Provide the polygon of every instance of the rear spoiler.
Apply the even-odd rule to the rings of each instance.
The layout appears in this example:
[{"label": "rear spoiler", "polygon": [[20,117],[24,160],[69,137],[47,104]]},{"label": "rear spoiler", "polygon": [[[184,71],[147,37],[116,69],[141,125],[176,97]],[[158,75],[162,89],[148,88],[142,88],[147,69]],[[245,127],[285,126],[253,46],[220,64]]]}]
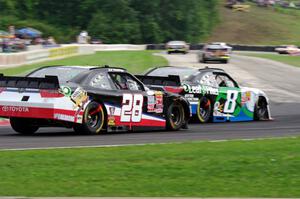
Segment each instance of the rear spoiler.
[{"label": "rear spoiler", "polygon": [[156,76],[151,76],[135,75],[136,77],[146,85],[150,85],[165,86],[181,86],[180,77],[175,75],[170,75],[166,77]]},{"label": "rear spoiler", "polygon": [[0,87],[20,88],[42,89],[48,89],[50,90],[59,88],[59,84],[58,77],[56,76],[45,76],[44,78],[36,77],[25,77],[9,76],[5,76],[2,74],[0,74]]}]

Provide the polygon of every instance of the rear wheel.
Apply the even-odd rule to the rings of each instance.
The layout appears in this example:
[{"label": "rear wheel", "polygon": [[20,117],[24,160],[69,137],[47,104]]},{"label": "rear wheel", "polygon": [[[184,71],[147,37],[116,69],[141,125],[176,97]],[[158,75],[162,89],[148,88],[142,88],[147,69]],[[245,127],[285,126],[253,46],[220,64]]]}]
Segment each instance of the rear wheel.
[{"label": "rear wheel", "polygon": [[177,102],[173,102],[168,108],[166,116],[167,128],[168,130],[172,130],[175,131],[180,129],[185,123],[185,118],[184,109],[181,103]]},{"label": "rear wheel", "polygon": [[77,125],[73,127],[75,132],[79,133],[92,134],[99,134],[103,127],[105,122],[105,113],[103,109],[102,105],[96,102],[93,102],[89,103],[85,110],[83,117],[83,122],[81,125]]},{"label": "rear wheel", "polygon": [[254,115],[254,120],[265,120],[269,119],[268,107],[267,102],[265,99],[266,98],[259,98],[259,99],[255,106]]},{"label": "rear wheel", "polygon": [[39,128],[40,127],[32,125],[32,121],[31,119],[23,118],[10,118],[10,122],[12,129],[18,133],[25,135],[31,135],[35,133]]},{"label": "rear wheel", "polygon": [[198,104],[197,110],[197,114],[198,118],[201,123],[207,123],[210,119],[212,111],[212,104],[209,98],[208,98],[204,96],[200,98]]}]

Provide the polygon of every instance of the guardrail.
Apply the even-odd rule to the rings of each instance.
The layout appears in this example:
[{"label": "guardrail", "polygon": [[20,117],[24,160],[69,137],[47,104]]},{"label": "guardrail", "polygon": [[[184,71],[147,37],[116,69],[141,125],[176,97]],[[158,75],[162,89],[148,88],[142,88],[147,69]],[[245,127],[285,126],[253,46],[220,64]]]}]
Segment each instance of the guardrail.
[{"label": "guardrail", "polygon": [[[88,54],[92,54],[98,51],[136,50],[165,50],[165,44],[151,44],[143,45],[121,44],[101,44],[97,45],[91,44],[68,44],[66,45],[62,45],[59,47],[44,49],[39,49],[28,51],[16,53],[0,53],[0,67],[11,67],[29,64],[37,62],[59,59],[76,55]],[[229,44],[234,50],[245,51],[254,51],[269,52],[273,52],[277,46],[247,45]],[[191,50],[199,50],[203,48],[204,44],[191,44],[190,47]]]},{"label": "guardrail", "polygon": [[79,47],[77,46],[65,46],[61,47],[58,47],[46,49],[41,49],[29,51],[20,52],[16,53],[1,53],[0,56],[0,67],[12,67],[22,65],[29,64],[37,62],[51,60],[63,58],[72,56],[80,54]]},{"label": "guardrail", "polygon": [[[270,52],[275,52],[275,48],[279,46],[272,46],[254,45],[247,45],[231,44],[227,44],[232,47],[233,47],[233,50],[244,51],[253,51]],[[148,44],[146,48],[148,50],[164,50],[165,48],[165,44]],[[200,50],[203,48],[204,44],[190,44],[190,50]]]},{"label": "guardrail", "polygon": [[146,45],[119,44],[101,44],[97,45],[91,44],[66,44],[59,47],[50,48],[44,49],[39,48],[32,50],[22,52],[14,53],[0,53],[0,67],[13,67],[28,64],[44,61],[59,59],[76,55],[91,54],[95,53],[97,51],[106,51],[129,50],[146,50]]}]

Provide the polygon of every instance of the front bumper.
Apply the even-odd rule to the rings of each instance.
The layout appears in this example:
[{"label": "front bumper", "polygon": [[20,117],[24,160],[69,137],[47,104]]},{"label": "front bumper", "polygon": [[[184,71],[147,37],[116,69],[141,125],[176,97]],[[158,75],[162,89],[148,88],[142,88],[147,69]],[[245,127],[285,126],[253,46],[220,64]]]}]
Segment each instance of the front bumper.
[{"label": "front bumper", "polygon": [[204,57],[205,60],[212,61],[223,61],[228,60],[231,58],[228,56],[217,56],[213,57]]},{"label": "front bumper", "polygon": [[184,48],[178,49],[172,48],[168,48],[167,51],[170,52],[177,52],[186,53],[188,50]]}]

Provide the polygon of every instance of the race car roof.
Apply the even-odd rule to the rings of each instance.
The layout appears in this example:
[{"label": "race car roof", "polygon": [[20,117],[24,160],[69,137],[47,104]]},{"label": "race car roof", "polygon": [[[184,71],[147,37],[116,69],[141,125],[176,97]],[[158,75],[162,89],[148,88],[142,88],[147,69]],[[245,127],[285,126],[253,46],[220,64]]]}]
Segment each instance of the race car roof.
[{"label": "race car roof", "polygon": [[149,73],[150,72],[156,69],[163,68],[175,68],[181,70],[181,69],[183,70],[190,69],[188,70],[195,69],[193,70],[198,71],[207,72],[205,71],[212,72],[226,72],[223,69],[219,68],[211,68],[207,66],[204,68],[199,68],[199,69],[194,67],[180,66],[158,66],[160,67],[155,67],[151,69],[150,69]]},{"label": "race car roof", "polygon": [[84,66],[80,65],[82,66],[76,65],[53,65],[51,66],[44,66],[37,69],[33,71],[28,74],[29,75],[37,71],[42,69],[53,68],[79,68],[91,70],[107,68],[105,69],[116,69],[126,71],[126,69],[118,67],[111,67],[107,65],[103,66]]}]

